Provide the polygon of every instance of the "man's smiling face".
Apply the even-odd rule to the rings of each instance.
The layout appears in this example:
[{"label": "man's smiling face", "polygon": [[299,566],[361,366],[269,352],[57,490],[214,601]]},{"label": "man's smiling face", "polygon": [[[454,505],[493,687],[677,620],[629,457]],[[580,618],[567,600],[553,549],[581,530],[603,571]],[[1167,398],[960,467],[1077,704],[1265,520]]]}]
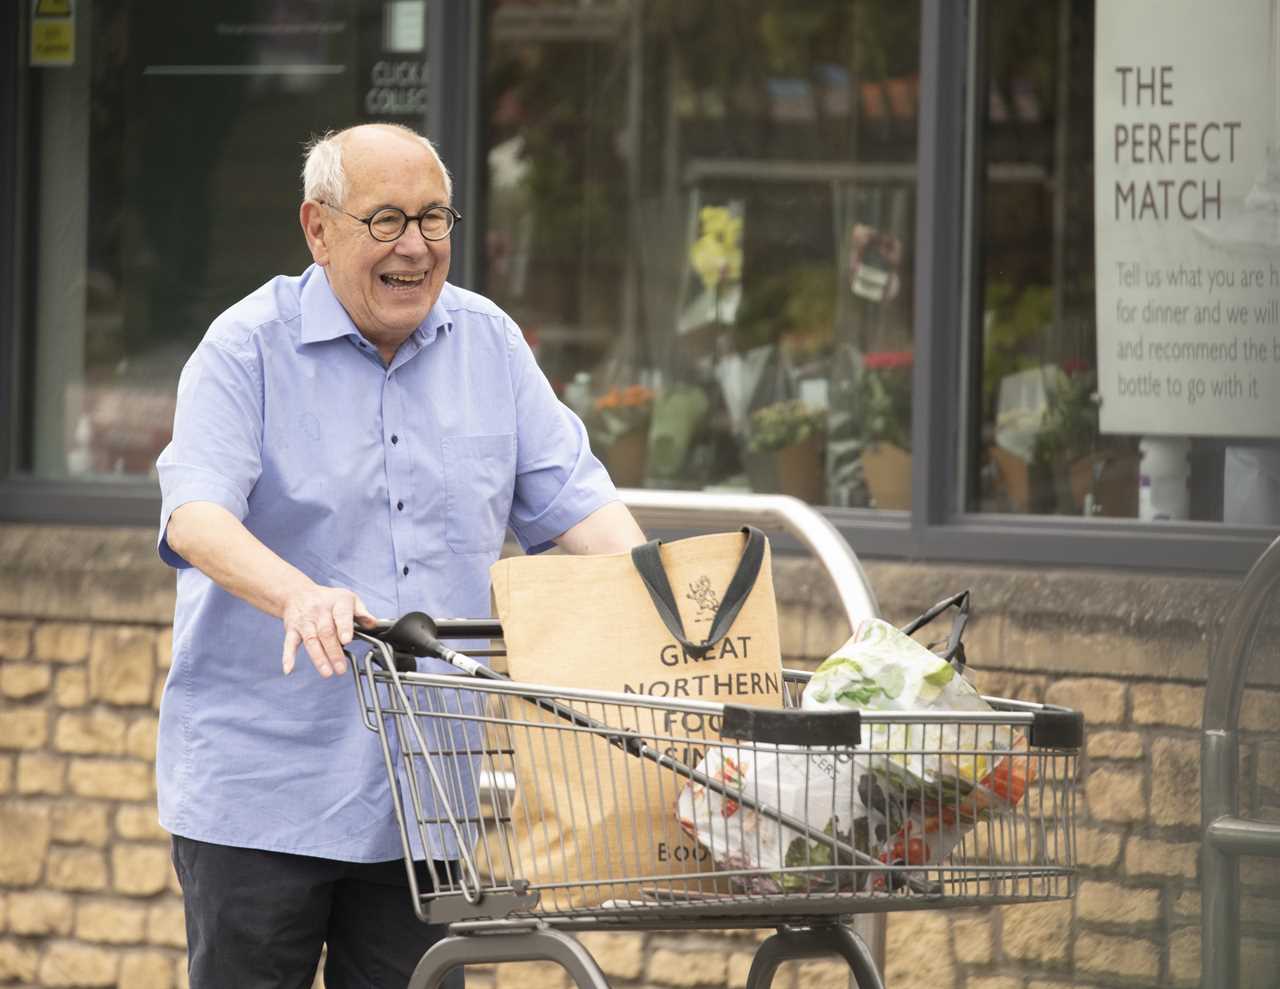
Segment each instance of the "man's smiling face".
[{"label": "man's smiling face", "polygon": [[397,240],[383,243],[372,237],[367,226],[343,212],[366,218],[382,207],[397,207],[409,216],[417,215],[429,206],[448,204],[444,178],[425,146],[410,136],[374,125],[355,129],[342,138],[342,159],[347,189],[341,211],[309,200],[303,205],[302,221],[315,262],[325,267],[331,287],[359,331],[388,359],[424,320],[442,290],[450,266],[450,240],[426,241],[412,220]]}]

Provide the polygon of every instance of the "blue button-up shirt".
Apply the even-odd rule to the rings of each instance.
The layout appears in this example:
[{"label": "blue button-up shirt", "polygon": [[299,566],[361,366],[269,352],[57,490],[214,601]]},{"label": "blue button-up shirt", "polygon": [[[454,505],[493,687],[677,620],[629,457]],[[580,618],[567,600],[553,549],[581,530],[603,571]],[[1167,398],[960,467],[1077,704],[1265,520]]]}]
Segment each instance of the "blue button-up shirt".
[{"label": "blue button-up shirt", "polygon": [[218,317],[180,375],[173,438],[157,463],[163,498],[159,555],[178,570],[173,659],[161,702],[157,768],[160,821],[170,832],[209,842],[356,861],[391,860],[401,853],[380,746],[359,717],[350,678],[321,679],[302,653],[293,676],[281,674],[282,623],[223,590],[173,552],[163,537],[171,512],[186,501],[209,501],[230,510],[260,541],[320,584],[350,588],[380,618],[420,609],[436,617],[480,617],[490,614],[488,567],[498,558],[508,525],[526,550],[537,551],[617,495],[576,417],[558,401],[515,324],[487,299],[447,284],[427,318],[386,365],[357,330],[331,290],[324,270],[312,265],[299,277],[277,277]]}]

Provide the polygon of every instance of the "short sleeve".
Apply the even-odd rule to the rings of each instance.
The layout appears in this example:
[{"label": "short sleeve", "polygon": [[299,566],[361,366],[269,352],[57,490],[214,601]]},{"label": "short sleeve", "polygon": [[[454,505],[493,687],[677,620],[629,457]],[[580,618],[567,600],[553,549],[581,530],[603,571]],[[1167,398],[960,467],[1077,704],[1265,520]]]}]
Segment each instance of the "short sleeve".
[{"label": "short sleeve", "polygon": [[517,415],[517,474],[510,521],[511,529],[526,552],[535,553],[551,548],[554,539],[607,503],[618,500],[618,494],[604,467],[591,452],[586,430],[580,419],[559,401],[518,329],[507,321],[507,348]]},{"label": "short sleeve", "polygon": [[186,502],[205,501],[220,505],[242,521],[248,513],[248,499],[261,471],[263,408],[261,376],[254,361],[206,338],[187,363],[179,379],[172,440],[156,461],[162,496],[158,552],[166,564],[180,569],[190,566],[167,545],[166,528],[173,511]]}]

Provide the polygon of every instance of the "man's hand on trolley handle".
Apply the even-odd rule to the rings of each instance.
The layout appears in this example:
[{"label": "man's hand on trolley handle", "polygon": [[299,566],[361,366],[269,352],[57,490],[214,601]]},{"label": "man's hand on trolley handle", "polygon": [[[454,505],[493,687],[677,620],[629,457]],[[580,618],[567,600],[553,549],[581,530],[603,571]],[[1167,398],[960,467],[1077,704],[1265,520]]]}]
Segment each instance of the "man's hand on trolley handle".
[{"label": "man's hand on trolley handle", "polygon": [[342,648],[351,642],[356,621],[367,628],[377,622],[357,594],[344,588],[313,584],[309,587],[304,587],[286,599],[282,616],[285,633],[282,657],[283,672],[287,675],[293,671],[298,647],[303,645],[313,665],[322,677],[345,674],[346,664]]}]

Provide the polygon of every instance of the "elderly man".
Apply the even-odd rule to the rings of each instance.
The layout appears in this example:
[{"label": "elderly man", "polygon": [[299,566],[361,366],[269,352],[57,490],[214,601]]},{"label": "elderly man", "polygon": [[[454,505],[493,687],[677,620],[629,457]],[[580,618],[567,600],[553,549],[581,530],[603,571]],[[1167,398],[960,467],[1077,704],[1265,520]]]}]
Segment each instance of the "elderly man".
[{"label": "elderly man", "polygon": [[[582,423],[557,401],[515,324],[488,300],[447,284],[453,224],[450,177],[429,141],[400,126],[366,125],[321,138],[307,150],[300,221],[315,263],[298,277],[276,277],[217,318],[181,375],[172,442],[157,461],[163,497],[159,552],[178,572],[173,661],[161,704],[157,766],[160,821],[170,832],[186,908],[190,976],[193,989],[310,986],[324,944],[326,987],[404,986],[422,952],[443,932],[420,924],[413,915],[379,748],[354,711],[342,650],[358,622],[415,610],[446,616],[488,614],[488,567],[498,556],[508,525],[528,552],[558,544],[572,553],[623,552],[645,539],[588,446]],[[294,672],[299,651],[310,661]]]}]

